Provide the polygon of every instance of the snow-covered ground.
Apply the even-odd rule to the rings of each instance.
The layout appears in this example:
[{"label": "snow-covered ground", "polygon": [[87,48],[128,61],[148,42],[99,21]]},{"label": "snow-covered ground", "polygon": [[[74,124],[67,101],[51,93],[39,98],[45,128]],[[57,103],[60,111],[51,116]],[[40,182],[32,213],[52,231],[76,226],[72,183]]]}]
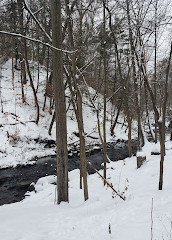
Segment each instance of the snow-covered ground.
[{"label": "snow-covered ground", "polygon": [[[54,204],[56,199],[56,195],[55,176],[50,176],[39,179],[35,186],[35,191],[26,193],[26,198],[22,201],[14,204],[4,205],[0,207],[0,239],[5,240],[58,240],[77,239],[88,240],[92,239],[99,240],[144,240],[153,239],[159,240],[163,239],[168,240],[172,239],[172,163],[171,159],[172,153],[172,144],[167,137],[166,148],[166,154],[164,164],[164,185],[162,191],[158,191],[159,169],[160,156],[155,156],[151,155],[151,151],[158,151],[159,146],[152,143],[146,142],[142,152],[146,155],[146,160],[141,168],[137,169],[136,157],[129,158],[108,164],[107,177],[109,182],[113,184],[114,188],[125,195],[126,200],[124,201],[114,194],[111,189],[103,186],[102,180],[97,174],[89,175],[88,178],[89,200],[84,203],[83,192],[79,188],[79,170],[69,171],[69,203]],[[1,97],[3,105],[3,113],[0,113],[0,167],[15,166],[18,164],[26,164],[36,156],[40,157],[45,155],[54,154],[55,149],[45,149],[42,145],[35,142],[34,139],[55,139],[55,129],[54,127],[51,138],[47,132],[51,117],[48,113],[48,109],[41,113],[40,121],[38,126],[32,122],[35,118],[36,114],[31,90],[29,86],[25,88],[27,103],[24,107],[21,102],[21,98],[17,72],[15,74],[15,89],[13,90],[12,85],[10,68],[12,63],[10,61],[2,68],[1,87]],[[98,137],[96,125],[97,123],[96,118],[92,111],[88,106],[84,104],[84,114],[86,133]],[[77,126],[71,109],[68,113],[68,138],[69,144],[79,140],[73,132],[77,131]],[[41,80],[41,84],[38,95],[40,106],[43,106],[43,92],[45,80],[45,74],[42,69]],[[126,138],[125,130],[119,124],[115,132],[115,138]],[[15,134],[19,137],[17,144],[14,144],[11,139],[7,137],[7,130],[10,136]],[[87,144],[93,140],[86,137]],[[108,141],[112,140],[108,133]],[[151,239],[151,225],[153,237]]]},{"label": "snow-covered ground", "polygon": [[[59,205],[54,205],[56,185],[52,184],[55,180],[55,176],[50,176],[39,179],[35,187],[36,191],[27,194],[28,196],[21,202],[0,207],[0,239],[7,240],[41,240],[48,239],[53,240],[58,239],[63,240],[72,239],[74,240],[79,239],[88,240],[92,239],[107,240],[111,239],[122,240],[146,240],[151,239],[151,226],[153,221],[152,231],[154,240],[167,239],[171,239],[172,235],[172,229],[171,225],[172,219],[172,163],[171,159],[172,151],[172,143],[167,140],[167,146],[164,170],[164,186],[162,191],[158,191],[159,165],[160,156],[151,156],[151,150],[155,147],[153,143],[146,143],[143,150],[146,155],[147,159],[140,169],[136,169],[136,157],[128,158],[123,161],[111,162],[108,166],[108,179],[118,191],[124,192],[126,200],[124,201],[113,194],[111,189],[103,186],[101,178],[96,174],[88,176],[89,200],[84,202],[82,190],[79,189],[79,170],[75,170],[69,173],[69,203],[63,203]],[[153,210],[152,207],[152,198],[153,200]],[[152,222],[151,219],[151,210],[152,212]],[[109,234],[109,225],[111,232]]]},{"label": "snow-covered ground", "polygon": [[[46,74],[45,69],[41,68],[39,89],[37,94],[40,108],[40,120],[37,126],[34,122],[36,119],[36,108],[34,102],[33,94],[29,82],[24,86],[24,90],[26,99],[26,103],[22,103],[21,94],[21,89],[20,76],[18,71],[15,71],[14,83],[12,82],[11,61],[10,59],[0,70],[1,71],[0,86],[1,91],[0,96],[0,167],[2,168],[10,166],[15,166],[18,164],[24,164],[33,163],[35,158],[55,154],[55,148],[44,148],[44,144],[40,144],[41,140],[51,139],[55,140],[55,123],[53,127],[51,136],[48,135],[48,130],[52,117],[49,113],[49,97],[47,100],[45,111],[42,111],[44,100]],[[85,132],[87,135],[86,140],[86,144],[100,143],[97,127],[97,120],[95,112],[90,108],[90,104],[86,97],[84,97],[83,111]],[[68,141],[69,145],[73,145],[75,143],[79,143],[79,138],[74,134],[78,132],[75,116],[71,105],[70,107],[67,116]],[[111,138],[110,133],[110,121],[108,121],[107,126],[108,131],[107,134],[107,141],[113,141],[116,139],[127,139],[127,136],[125,132],[125,127],[121,128],[122,125],[117,125],[114,138]],[[32,62],[32,73],[34,82],[36,88],[37,76],[37,72],[36,67]],[[100,104],[103,102],[101,97],[96,100]],[[94,94],[93,89],[90,89],[91,94]],[[68,90],[67,90],[65,95],[69,95]],[[98,138],[94,140],[90,136]],[[107,117],[110,119],[110,112]],[[17,143],[14,143],[14,138]],[[38,138],[40,141],[37,143]],[[109,113],[110,111],[110,105],[109,107]],[[68,108],[68,101],[67,106]]]}]

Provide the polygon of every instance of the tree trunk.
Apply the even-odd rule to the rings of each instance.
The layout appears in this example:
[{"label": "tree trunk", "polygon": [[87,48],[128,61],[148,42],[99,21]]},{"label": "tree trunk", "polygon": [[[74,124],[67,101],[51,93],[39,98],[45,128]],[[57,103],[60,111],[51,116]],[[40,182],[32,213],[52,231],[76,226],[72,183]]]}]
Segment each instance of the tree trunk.
[{"label": "tree trunk", "polygon": [[37,125],[39,121],[39,106],[37,97],[36,90],[35,90],[32,78],[30,71],[28,59],[27,54],[27,49],[26,40],[24,40],[24,44],[25,56],[26,65],[28,74],[30,80],[30,84],[33,92],[35,103],[37,110],[37,115],[35,123],[36,122]]},{"label": "tree trunk", "polygon": [[[68,202],[68,166],[67,143],[67,135],[66,114],[65,91],[64,87],[63,74],[63,58],[62,51],[53,51],[53,78],[54,98],[55,102],[56,122],[56,134],[57,156],[57,188],[58,198],[57,203],[59,204],[63,201]],[[54,47],[61,49],[62,45],[62,36],[61,13],[61,0],[51,0],[52,27],[52,43]]]},{"label": "tree trunk", "polygon": [[161,135],[162,133],[161,138],[161,153],[160,168],[159,185],[159,190],[162,190],[163,184],[163,167],[165,152],[165,127],[166,113],[166,109],[168,97],[168,82],[170,67],[172,52],[172,41],[171,43],[171,47],[169,59],[167,68],[166,73],[165,92],[164,90],[164,99],[162,113],[162,128]]},{"label": "tree trunk", "polygon": [[[103,147],[104,169],[104,179],[106,179],[106,172],[107,154],[106,137],[106,108],[107,108],[106,104],[107,84],[107,66],[106,49],[106,22],[105,5],[105,0],[103,0],[103,33],[104,37],[103,50],[103,56],[104,74],[104,82],[103,80],[104,86],[104,92],[103,96],[104,98],[103,119]],[[104,186],[106,183],[106,181],[104,181]]]},{"label": "tree trunk", "polygon": [[141,123],[141,119],[140,108],[138,98],[138,84],[136,72],[136,69],[134,56],[135,51],[134,47],[133,36],[131,26],[130,11],[129,0],[126,0],[127,10],[127,14],[129,30],[129,37],[130,45],[131,55],[131,59],[133,70],[134,87],[135,97],[136,108],[138,124],[138,150],[141,150],[141,144],[142,146],[141,140],[142,136]]},{"label": "tree trunk", "polygon": [[52,128],[55,121],[55,111],[52,118],[52,119],[50,123],[49,130],[48,129],[48,134],[51,135]]},{"label": "tree trunk", "polygon": [[84,194],[85,202],[88,198],[88,194],[87,177],[87,168],[86,159],[85,148],[85,144],[84,127],[83,123],[82,106],[82,98],[80,94],[78,94],[78,108],[79,120],[78,122],[80,142],[80,150],[81,166],[81,175],[83,178],[84,192]]},{"label": "tree trunk", "polygon": [[[155,3],[155,27],[154,42],[155,53],[154,56],[154,89],[155,103],[156,101],[156,94],[157,88],[156,90],[157,80],[157,15],[158,1],[156,0]],[[157,143],[158,137],[157,133],[158,123],[156,116],[155,119],[155,143]]]},{"label": "tree trunk", "polygon": [[110,132],[111,130],[111,136],[115,135],[114,134],[114,130],[117,123],[121,108],[122,106],[123,100],[122,98],[118,106],[116,117],[114,122],[111,127]]},{"label": "tree trunk", "polygon": [[[131,124],[132,120],[131,115],[129,109],[129,101],[127,96],[126,87],[126,83],[122,73],[122,69],[120,59],[118,48],[117,41],[115,34],[113,31],[112,24],[111,13],[107,6],[106,7],[106,8],[109,14],[109,27],[112,34],[115,49],[116,57],[118,68],[121,84],[123,92],[124,104],[125,112],[127,116],[127,120],[129,129],[128,136],[128,143],[129,157],[131,157],[131,151],[132,153],[131,144]],[[127,79],[129,76],[129,71],[128,74]]]},{"label": "tree trunk", "polygon": [[[24,88],[24,84],[26,84],[26,73],[25,68],[24,51],[24,41],[25,40],[21,39],[20,44],[20,58],[21,74],[21,82],[22,96],[22,100],[24,104],[25,101]],[[17,0],[18,8],[19,22],[19,26],[20,34],[24,35],[23,17],[23,4],[22,0]]]},{"label": "tree trunk", "polygon": [[[83,123],[82,104],[82,98],[81,93],[79,89],[78,83],[76,77],[77,70],[76,59],[75,54],[72,54],[71,58],[72,64],[72,73],[74,85],[75,92],[74,94],[73,90],[71,86],[70,89],[72,97],[72,102],[74,109],[77,121],[79,133],[80,143],[80,162],[81,160],[80,169],[80,187],[82,187],[82,176],[83,178],[84,190],[84,194],[85,202],[88,198],[88,194],[87,175],[86,160],[85,147],[85,143],[84,128]],[[69,1],[67,0],[65,0],[66,10],[67,15],[68,19],[68,26],[69,38],[70,44],[72,49],[74,49],[74,45],[73,32],[71,20],[71,15],[69,7]],[[76,92],[76,101],[74,100],[74,96]]]}]

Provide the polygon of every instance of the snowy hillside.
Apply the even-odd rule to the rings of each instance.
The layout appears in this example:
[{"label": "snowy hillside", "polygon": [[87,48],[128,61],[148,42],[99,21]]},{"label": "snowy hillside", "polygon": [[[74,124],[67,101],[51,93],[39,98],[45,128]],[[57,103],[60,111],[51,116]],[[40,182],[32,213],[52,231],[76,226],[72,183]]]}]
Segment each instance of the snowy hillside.
[{"label": "snowy hillside", "polygon": [[[40,144],[48,140],[55,140],[55,123],[53,127],[51,136],[48,135],[48,130],[52,117],[49,113],[49,97],[47,100],[45,111],[42,111],[44,100],[46,73],[43,68],[40,75],[40,84],[38,90],[38,99],[40,107],[40,120],[37,126],[34,122],[36,118],[36,110],[32,90],[28,82],[24,88],[26,99],[26,103],[22,103],[21,94],[21,86],[19,72],[15,71],[14,86],[13,90],[13,86],[11,68],[11,59],[2,67],[1,74],[2,76],[0,80],[1,89],[0,124],[0,139],[2,139],[0,146],[0,167],[16,166],[18,164],[26,164],[29,162],[34,162],[35,158],[51,155],[55,154],[55,148],[44,148],[44,144]],[[100,143],[97,127],[97,120],[95,112],[90,108],[88,100],[85,97],[83,106],[84,122],[86,136],[86,144]],[[67,127],[68,129],[68,142],[69,146],[79,143],[79,139],[75,133],[78,133],[74,112],[71,105],[68,111]],[[107,141],[112,141],[115,139],[127,139],[127,133],[125,133],[125,127],[121,129],[121,125],[117,125],[115,133],[115,138],[112,139],[110,135],[110,130],[107,133]],[[36,66],[33,72],[33,78],[36,82],[37,77]],[[107,129],[110,129],[110,121],[107,124]],[[96,101],[100,103],[102,102],[101,97]],[[109,114],[108,118],[110,119],[110,105],[109,108]],[[68,90],[67,90],[65,95],[69,95]],[[90,89],[90,90],[93,94],[94,90]],[[67,108],[69,105],[67,101]]]},{"label": "snowy hillside", "polygon": [[[35,191],[27,192],[24,200],[15,204],[4,205],[0,207],[0,239],[5,240],[42,240],[46,239],[55,240],[79,239],[88,240],[92,239],[99,240],[144,240],[153,239],[159,240],[163,239],[168,240],[172,239],[172,170],[172,163],[171,159],[172,151],[172,144],[167,136],[164,172],[164,185],[162,191],[158,191],[159,167],[160,155],[155,156],[151,155],[151,151],[159,150],[159,146],[152,143],[146,142],[143,151],[146,156],[146,161],[141,168],[136,169],[136,157],[129,158],[108,164],[107,177],[108,181],[113,184],[114,188],[125,196],[126,200],[124,201],[114,194],[111,189],[103,186],[103,181],[96,173],[88,176],[89,201],[84,202],[83,193],[79,188],[79,170],[69,171],[69,203],[54,204],[55,200],[56,185],[54,184],[56,180],[56,176],[49,176],[39,179],[35,186]],[[48,128],[52,117],[48,112],[48,106],[44,113],[41,109],[41,117],[38,127],[34,122],[36,113],[31,90],[29,86],[25,88],[27,103],[26,105],[21,103],[21,98],[19,77],[17,71],[15,75],[14,90],[12,84],[10,67],[12,66],[10,61],[2,68],[1,87],[1,101],[2,99],[0,118],[0,164],[1,168],[23,164],[32,163],[36,156],[37,157],[55,154],[55,147],[51,148],[45,148],[41,142],[35,140],[55,139],[55,126],[54,126],[51,138],[48,134]],[[85,130],[88,135],[86,139],[87,144],[100,141],[97,139],[94,140],[88,136],[98,137],[96,116],[87,104],[84,104],[84,116]],[[74,132],[77,132],[77,127],[72,109],[68,111],[68,140],[69,144],[77,142],[78,138]],[[43,105],[45,77],[45,74],[42,68],[40,85],[38,94],[40,107]],[[123,127],[119,124],[115,131],[115,139],[121,138],[126,139],[127,133]],[[113,140],[108,133],[108,141]],[[16,142],[13,142],[15,136]]]}]

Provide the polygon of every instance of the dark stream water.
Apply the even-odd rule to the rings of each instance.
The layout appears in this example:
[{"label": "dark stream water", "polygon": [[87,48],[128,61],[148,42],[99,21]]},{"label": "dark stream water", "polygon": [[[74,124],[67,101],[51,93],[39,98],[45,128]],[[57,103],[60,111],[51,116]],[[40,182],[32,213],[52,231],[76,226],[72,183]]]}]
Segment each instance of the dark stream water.
[{"label": "dark stream water", "polygon": [[[20,166],[13,168],[0,169],[0,205],[13,203],[23,200],[26,192],[34,190],[32,185],[29,185],[33,182],[37,183],[35,182],[41,177],[52,175],[56,175],[56,160],[55,156],[51,156],[38,159],[36,163],[33,165]],[[108,144],[107,154],[112,161],[117,161],[128,157],[128,150],[126,141],[118,141],[115,143]],[[87,154],[87,158],[93,165],[96,169],[100,170],[102,166],[101,165],[103,162],[103,153],[101,148],[100,148],[89,151]],[[79,162],[80,164],[78,153],[76,153],[68,157],[68,167],[69,171],[79,168]],[[136,141],[132,141],[132,153],[135,154],[136,152]],[[91,174],[95,172],[88,165],[88,173]]]}]

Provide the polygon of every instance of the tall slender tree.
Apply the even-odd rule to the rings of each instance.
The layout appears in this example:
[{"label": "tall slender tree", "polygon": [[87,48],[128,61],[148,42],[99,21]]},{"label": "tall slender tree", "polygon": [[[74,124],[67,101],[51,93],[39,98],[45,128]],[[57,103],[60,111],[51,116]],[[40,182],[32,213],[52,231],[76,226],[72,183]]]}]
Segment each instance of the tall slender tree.
[{"label": "tall slender tree", "polygon": [[[106,172],[107,154],[106,137],[106,115],[107,107],[106,103],[107,95],[107,61],[106,44],[106,0],[103,0],[103,41],[103,57],[104,75],[104,82],[103,80],[104,86],[104,95],[103,93],[104,99],[104,104],[103,124],[103,144],[104,162],[104,177],[106,180]],[[105,180],[104,182],[104,186],[106,184]]]},{"label": "tall slender tree", "polygon": [[159,185],[159,190],[162,190],[163,184],[163,167],[165,152],[165,126],[166,116],[166,112],[168,96],[168,87],[170,66],[172,55],[172,41],[171,43],[171,48],[167,65],[166,74],[165,85],[164,94],[164,98],[162,112],[162,121],[161,138],[161,153],[160,168]]},{"label": "tall slender tree", "polygon": [[[66,114],[65,91],[63,77],[63,56],[62,51],[53,51],[53,76],[54,98],[55,102],[56,124],[56,134],[57,156],[57,188],[58,198],[57,203],[59,204],[63,201],[68,201],[68,166],[67,143],[67,133]],[[51,0],[52,27],[52,43],[54,47],[61,48],[62,46],[62,35],[61,12],[61,0]]]}]

